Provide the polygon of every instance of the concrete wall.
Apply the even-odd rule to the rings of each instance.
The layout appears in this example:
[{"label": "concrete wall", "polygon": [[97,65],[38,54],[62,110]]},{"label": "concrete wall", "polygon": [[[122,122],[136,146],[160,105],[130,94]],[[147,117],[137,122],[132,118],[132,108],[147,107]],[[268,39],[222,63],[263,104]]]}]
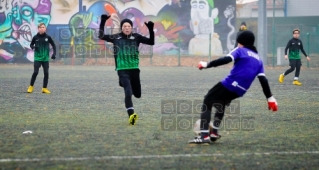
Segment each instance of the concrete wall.
[{"label": "concrete wall", "polygon": [[319,0],[287,0],[287,15],[290,16],[318,16],[318,22],[319,20]]},{"label": "concrete wall", "polygon": [[[258,17],[258,9],[254,8],[257,6],[255,6],[251,3],[241,6],[240,5],[238,9],[237,7],[237,18],[247,18],[251,17],[253,18]],[[276,9],[275,12],[275,16],[278,17],[283,17],[284,15],[284,10],[282,9]],[[273,15],[273,10],[271,9],[272,10],[267,10],[267,17],[272,17]]]},{"label": "concrete wall", "polygon": [[[287,0],[287,17],[292,17],[311,16],[317,16],[319,17],[319,0]],[[237,9],[237,18],[241,18],[258,17],[258,9],[254,8],[254,3],[251,3],[240,6]],[[280,9],[276,9],[275,13],[275,17],[284,17],[284,8]],[[273,11],[270,7],[267,11],[267,17],[272,17],[273,15]],[[318,19],[319,22],[319,18]]]}]

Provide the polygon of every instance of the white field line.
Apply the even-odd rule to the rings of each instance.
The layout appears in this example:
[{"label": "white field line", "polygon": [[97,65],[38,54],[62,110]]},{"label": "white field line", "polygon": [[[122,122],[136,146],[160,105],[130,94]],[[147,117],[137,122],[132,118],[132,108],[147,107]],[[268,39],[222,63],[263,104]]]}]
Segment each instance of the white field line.
[{"label": "white field line", "polygon": [[229,154],[185,154],[165,155],[150,155],[130,156],[105,156],[99,157],[101,156],[93,157],[68,157],[62,158],[64,157],[58,158],[35,158],[15,159],[9,159],[11,158],[5,159],[0,159],[0,162],[31,162],[52,161],[72,161],[93,160],[108,160],[135,159],[142,159],[163,158],[172,158],[193,157],[214,157],[235,156],[239,156],[260,155],[292,155],[313,154],[319,154],[319,151],[299,151],[301,152],[295,151],[288,151],[286,152],[273,152],[253,153],[249,153]]}]

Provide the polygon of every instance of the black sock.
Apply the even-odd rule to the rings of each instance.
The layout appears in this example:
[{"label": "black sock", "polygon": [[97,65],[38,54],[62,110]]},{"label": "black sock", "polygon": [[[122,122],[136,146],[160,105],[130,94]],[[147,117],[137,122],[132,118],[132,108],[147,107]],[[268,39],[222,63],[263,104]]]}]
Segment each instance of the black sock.
[{"label": "black sock", "polygon": [[209,134],[209,125],[211,118],[211,112],[212,111],[208,110],[201,113],[201,120],[200,124],[201,136],[203,138],[208,136]]},{"label": "black sock", "polygon": [[221,124],[224,114],[225,113],[217,113],[219,112],[215,113],[213,125],[213,129],[212,132],[216,134],[218,134],[218,130]]},{"label": "black sock", "polygon": [[38,74],[38,72],[34,72],[32,75],[30,83],[30,86],[34,86],[34,84]]},{"label": "black sock", "polygon": [[130,115],[134,114],[134,108],[127,108],[127,109],[128,116],[132,116]]},{"label": "black sock", "polygon": [[48,75],[45,75],[43,81],[43,88],[47,88],[48,80]]}]

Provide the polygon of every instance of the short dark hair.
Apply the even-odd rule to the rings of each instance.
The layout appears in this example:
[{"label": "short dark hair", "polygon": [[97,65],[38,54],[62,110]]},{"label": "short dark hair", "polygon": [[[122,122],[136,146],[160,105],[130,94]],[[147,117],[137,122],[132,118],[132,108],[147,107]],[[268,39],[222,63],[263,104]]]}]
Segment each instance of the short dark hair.
[{"label": "short dark hair", "polygon": [[294,29],[292,33],[293,33],[294,35],[295,31],[299,31],[297,32],[300,33],[300,30],[298,29]]},{"label": "short dark hair", "polygon": [[41,22],[41,23],[38,24],[38,28],[42,27],[40,26],[45,26],[46,28],[46,25],[45,24]]}]

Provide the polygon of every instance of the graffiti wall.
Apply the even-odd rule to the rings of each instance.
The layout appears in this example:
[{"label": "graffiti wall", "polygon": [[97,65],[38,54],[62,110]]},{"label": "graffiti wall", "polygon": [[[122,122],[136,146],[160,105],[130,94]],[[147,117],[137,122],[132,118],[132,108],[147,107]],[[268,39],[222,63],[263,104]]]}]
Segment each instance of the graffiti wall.
[{"label": "graffiti wall", "polygon": [[37,25],[41,22],[45,23],[47,27],[47,33],[52,36],[56,44],[58,52],[58,58],[79,57],[103,57],[112,55],[112,44],[97,39],[97,35],[101,14],[114,14],[106,23],[104,31],[108,34],[114,34],[120,31],[119,25],[121,20],[125,18],[132,19],[134,31],[144,36],[149,36],[148,30],[144,23],[145,21],[154,21],[155,41],[155,46],[140,45],[141,55],[148,55],[151,53],[154,55],[176,55],[179,53],[186,55],[209,55],[209,48],[211,51],[211,55],[221,55],[227,53],[233,49],[236,33],[235,26],[235,12],[236,0],[113,0],[103,1],[81,0],[0,0],[0,63],[6,63],[33,62],[33,52],[30,47],[30,43],[33,36],[37,34]]}]

